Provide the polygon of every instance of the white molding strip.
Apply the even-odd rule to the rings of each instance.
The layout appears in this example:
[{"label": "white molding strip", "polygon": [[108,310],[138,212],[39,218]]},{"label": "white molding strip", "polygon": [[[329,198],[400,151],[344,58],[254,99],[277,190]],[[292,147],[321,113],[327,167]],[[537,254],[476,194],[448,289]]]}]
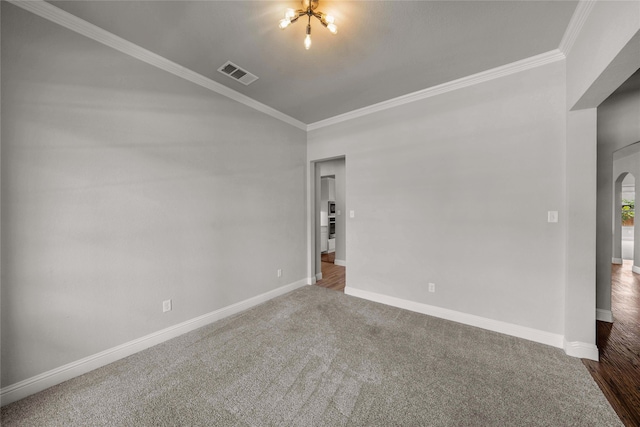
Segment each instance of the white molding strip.
[{"label": "white molding strip", "polygon": [[595,4],[595,1],[591,0],[580,0],[568,25],[559,46],[559,50],[566,56],[569,54],[575,42]]},{"label": "white molding strip", "polygon": [[623,262],[622,258],[612,258],[612,264],[620,265],[624,263]]},{"label": "white molding strip", "polygon": [[308,278],[295,282],[225,307],[126,343],[79,360],[0,389],[0,404],[3,406],[53,386],[151,347],[229,316],[245,310],[308,284]]},{"label": "white molding strip", "polygon": [[610,310],[600,309],[596,309],[596,320],[612,323],[613,322],[613,318],[612,311]]},{"label": "white molding strip", "polygon": [[416,302],[358,289],[346,285],[345,290],[345,294],[396,307],[468,325],[548,345],[559,348],[564,348],[564,336],[527,327],[526,327],[469,314]]},{"label": "white molding strip", "polygon": [[[388,109],[480,83],[565,59],[565,54],[568,44],[565,40],[567,33],[577,33],[591,10],[593,1],[581,0],[570,23],[569,28],[576,26],[577,30],[566,31],[561,48],[459,79],[365,107],[307,125],[296,119],[180,65],[79,18],[42,0],[6,0],[11,3],[28,11],[82,35],[172,74],[236,101],[302,130],[309,131]],[[573,19],[580,24],[572,25]]]},{"label": "white molding strip", "polygon": [[316,281],[321,280],[322,280],[323,274],[322,276],[322,272],[320,272],[315,275]]},{"label": "white molding strip", "polygon": [[633,273],[640,274],[640,266],[633,265],[632,270]]},{"label": "white molding strip", "polygon": [[592,360],[599,361],[599,354],[598,349],[596,345],[582,342],[569,342],[565,340],[563,348],[564,348],[566,354],[570,356],[580,358]]},{"label": "white molding strip", "polygon": [[335,259],[334,260],[334,264],[339,266],[343,266],[346,267],[346,262],[345,260]]},{"label": "white molding strip", "polygon": [[306,124],[266,105],[178,64],[111,33],[103,29],[77,17],[42,0],[7,0],[11,3],[21,8],[82,35],[144,62],[231,99],[247,106],[291,125],[302,130],[307,130]]},{"label": "white molding strip", "polygon": [[495,68],[445,83],[408,94],[358,109],[307,125],[307,131],[314,130],[385,110],[453,91],[459,89],[471,86],[509,75],[541,66],[565,59],[565,55],[560,51],[556,49],[551,51]]}]

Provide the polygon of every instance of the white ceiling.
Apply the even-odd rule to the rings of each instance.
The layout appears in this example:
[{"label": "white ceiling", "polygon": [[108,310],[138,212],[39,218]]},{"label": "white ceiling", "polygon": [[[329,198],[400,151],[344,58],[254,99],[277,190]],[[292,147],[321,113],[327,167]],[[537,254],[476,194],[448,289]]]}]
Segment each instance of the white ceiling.
[{"label": "white ceiling", "polygon": [[[307,52],[303,46],[305,27],[304,17],[283,31],[277,27],[286,7],[299,8],[299,1],[184,1],[50,1],[55,6],[307,124],[312,123],[360,108],[557,49],[578,2],[560,0],[552,1],[320,1],[318,10],[333,14],[340,30],[333,36],[316,20],[312,21],[312,48]],[[229,60],[260,77],[248,87],[217,72],[218,68]]]}]

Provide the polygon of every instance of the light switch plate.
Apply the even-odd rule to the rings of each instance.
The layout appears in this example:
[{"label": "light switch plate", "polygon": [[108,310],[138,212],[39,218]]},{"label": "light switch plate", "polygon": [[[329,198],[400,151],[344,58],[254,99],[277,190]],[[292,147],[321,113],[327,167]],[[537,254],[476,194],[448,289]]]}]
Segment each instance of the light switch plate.
[{"label": "light switch plate", "polygon": [[355,212],[354,210],[350,210],[349,216],[351,217],[349,218],[354,218],[355,216]]},{"label": "light switch plate", "polygon": [[548,211],[548,222],[551,223],[557,223],[558,221],[558,211]]}]

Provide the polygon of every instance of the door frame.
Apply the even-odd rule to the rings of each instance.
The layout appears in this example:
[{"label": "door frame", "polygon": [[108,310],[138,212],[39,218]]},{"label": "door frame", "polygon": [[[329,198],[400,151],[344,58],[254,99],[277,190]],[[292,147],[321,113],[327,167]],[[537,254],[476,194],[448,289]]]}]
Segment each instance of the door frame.
[{"label": "door frame", "polygon": [[[321,201],[321,163],[335,160],[344,159],[345,163],[345,179],[346,181],[346,154],[337,156],[309,161],[308,166],[308,224],[307,229],[308,235],[307,256],[308,254],[307,267],[309,280],[312,285],[322,278],[321,261],[320,234],[320,211],[319,209]],[[348,251],[347,246],[346,232],[348,225],[345,217],[345,232],[343,238],[345,241],[345,258]],[[346,183],[345,181],[345,204],[346,204]],[[342,208],[346,211],[346,206]]]}]

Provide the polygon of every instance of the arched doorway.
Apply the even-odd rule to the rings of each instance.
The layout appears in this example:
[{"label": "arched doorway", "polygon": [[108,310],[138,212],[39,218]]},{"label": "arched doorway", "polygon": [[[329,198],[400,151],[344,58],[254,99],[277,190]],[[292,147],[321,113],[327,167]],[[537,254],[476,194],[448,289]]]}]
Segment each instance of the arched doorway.
[{"label": "arched doorway", "polygon": [[634,233],[635,211],[635,176],[627,171],[618,176],[615,181],[614,204],[614,235],[612,253],[612,264],[623,264],[624,259],[634,261],[635,244]]},{"label": "arched doorway", "polygon": [[635,245],[634,234],[635,200],[635,183],[636,181],[635,176],[629,173],[623,181],[621,191],[621,210],[622,240],[622,260],[634,260]]}]

